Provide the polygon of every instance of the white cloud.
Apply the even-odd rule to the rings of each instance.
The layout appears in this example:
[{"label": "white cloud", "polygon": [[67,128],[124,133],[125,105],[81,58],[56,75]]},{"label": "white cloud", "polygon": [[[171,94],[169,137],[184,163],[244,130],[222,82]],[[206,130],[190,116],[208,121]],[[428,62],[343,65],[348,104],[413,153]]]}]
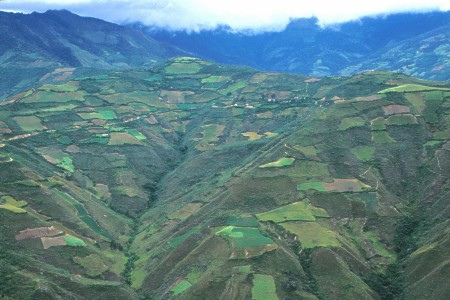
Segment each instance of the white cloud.
[{"label": "white cloud", "polygon": [[228,25],[236,30],[281,30],[288,24],[291,19],[314,16],[318,18],[321,25],[333,24],[358,19],[365,16],[373,16],[399,12],[418,12],[436,10],[446,11],[450,10],[450,0],[314,0],[173,0],[96,0],[5,0],[0,3],[0,10],[9,10],[29,12],[34,11],[44,11],[48,9],[67,9],[82,15],[96,17],[118,23],[139,21],[145,24],[172,29],[184,29],[189,30],[210,29],[222,25]]}]

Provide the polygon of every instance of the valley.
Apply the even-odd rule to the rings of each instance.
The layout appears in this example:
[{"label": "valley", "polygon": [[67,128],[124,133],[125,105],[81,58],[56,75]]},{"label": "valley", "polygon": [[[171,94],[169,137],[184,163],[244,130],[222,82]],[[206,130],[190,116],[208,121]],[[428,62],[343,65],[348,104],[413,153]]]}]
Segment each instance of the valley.
[{"label": "valley", "polygon": [[225,66],[191,57],[180,56],[153,66],[129,69],[98,70],[34,86],[5,99],[0,105],[0,231],[1,294],[13,299],[104,298],[137,299],[357,299],[443,299],[447,296],[449,207],[448,198],[450,84],[414,78],[400,73],[372,71],[350,76],[318,77],[259,71],[245,67]]}]

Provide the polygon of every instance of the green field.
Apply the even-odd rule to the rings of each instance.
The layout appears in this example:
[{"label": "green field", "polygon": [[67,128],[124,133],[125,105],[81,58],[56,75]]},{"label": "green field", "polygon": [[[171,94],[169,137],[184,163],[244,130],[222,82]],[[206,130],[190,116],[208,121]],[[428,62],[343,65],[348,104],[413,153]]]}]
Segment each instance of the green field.
[{"label": "green field", "polygon": [[192,285],[189,281],[185,280],[181,280],[176,286],[171,289],[172,295],[175,297],[181,294],[190,288]]},{"label": "green field", "polygon": [[64,239],[68,246],[77,247],[85,247],[87,246],[85,242],[82,240],[73,236],[67,235]]},{"label": "green field", "polygon": [[301,191],[305,191],[311,189],[313,189],[321,192],[325,192],[327,191],[324,186],[322,182],[306,182],[308,183],[304,183],[297,185],[297,190]]},{"label": "green field", "polygon": [[197,63],[191,62],[189,63],[173,63],[168,66],[165,68],[165,72],[169,74],[195,74],[199,71],[200,71],[202,67],[203,66]]},{"label": "green field", "polygon": [[114,120],[118,118],[113,110],[101,110],[97,112],[83,113],[78,113],[78,115],[82,118],[87,120],[94,119],[110,120]]},{"label": "green field", "polygon": [[329,247],[340,247],[340,242],[338,241],[336,232],[329,230],[318,223],[314,222],[288,222],[280,224],[284,229],[296,235],[301,243],[302,248]]},{"label": "green field", "polygon": [[41,131],[45,129],[45,128],[41,123],[41,119],[35,116],[18,116],[13,118],[14,121],[25,131]]},{"label": "green field", "polygon": [[272,244],[274,242],[269,238],[260,234],[259,228],[242,227],[228,226],[216,232],[217,235],[223,236],[227,238],[231,243],[233,248],[245,248],[258,247]]},{"label": "green field", "polygon": [[84,257],[75,257],[74,260],[77,264],[79,264],[85,269],[87,274],[92,277],[98,276],[99,275],[103,273],[109,269],[107,265],[103,262],[100,256],[95,254],[91,254],[91,255]]},{"label": "green field", "polygon": [[419,123],[414,115],[406,114],[402,114],[400,115],[394,115],[389,117],[386,121],[386,125],[394,125],[398,126],[411,125],[415,125]]},{"label": "green field", "polygon": [[27,213],[28,212],[22,208],[28,205],[26,204],[29,204],[25,201],[18,201],[13,198],[9,196],[4,196],[0,198],[0,208],[3,209],[10,211],[14,213],[21,214]]},{"label": "green field", "polygon": [[449,91],[450,89],[446,88],[433,87],[415,84],[405,84],[395,87],[386,89],[379,92],[380,93],[399,92],[403,93],[404,92],[408,93],[409,92],[433,91]]},{"label": "green field", "polygon": [[387,132],[385,131],[373,131],[372,134],[372,141],[376,143],[391,143],[395,142],[395,140],[391,138]]},{"label": "green field", "polygon": [[279,299],[276,292],[276,288],[274,280],[272,276],[268,275],[258,274],[254,274],[252,290],[252,300],[277,300]]},{"label": "green field", "polygon": [[353,117],[351,118],[346,118],[342,119],[340,124],[339,125],[338,129],[343,131],[354,127],[362,127],[365,125],[365,121],[363,118],[359,117]]},{"label": "green field", "polygon": [[273,168],[290,166],[294,163],[295,159],[296,158],[282,158],[276,161],[259,166],[259,168]]},{"label": "green field", "polygon": [[315,221],[317,217],[328,217],[327,212],[323,209],[312,206],[309,202],[305,200],[305,201],[293,203],[270,211],[262,213],[256,215],[260,221],[272,221],[278,223],[289,221]]},{"label": "green field", "polygon": [[361,147],[354,148],[353,147],[352,152],[359,160],[366,161],[371,160],[375,151],[375,147],[369,146],[359,146]]}]

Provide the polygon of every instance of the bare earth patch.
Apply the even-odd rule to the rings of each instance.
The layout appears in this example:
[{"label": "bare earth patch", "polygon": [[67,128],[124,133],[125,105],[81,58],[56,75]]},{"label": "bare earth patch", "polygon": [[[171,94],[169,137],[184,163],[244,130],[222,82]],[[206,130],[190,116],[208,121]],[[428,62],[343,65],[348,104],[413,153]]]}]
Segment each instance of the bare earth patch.
[{"label": "bare earth patch", "polygon": [[49,249],[50,247],[59,246],[63,246],[67,245],[66,241],[65,240],[65,236],[60,236],[56,237],[41,237],[41,241],[44,249]]},{"label": "bare earth patch", "polygon": [[383,108],[385,115],[390,115],[406,113],[410,113],[410,109],[408,106],[398,105],[390,105],[386,106],[383,106]]},{"label": "bare earth patch", "polygon": [[33,238],[52,237],[63,233],[64,232],[57,229],[56,229],[52,226],[48,227],[44,227],[32,228],[30,229],[28,228],[19,232],[15,237],[16,240],[30,239]]}]

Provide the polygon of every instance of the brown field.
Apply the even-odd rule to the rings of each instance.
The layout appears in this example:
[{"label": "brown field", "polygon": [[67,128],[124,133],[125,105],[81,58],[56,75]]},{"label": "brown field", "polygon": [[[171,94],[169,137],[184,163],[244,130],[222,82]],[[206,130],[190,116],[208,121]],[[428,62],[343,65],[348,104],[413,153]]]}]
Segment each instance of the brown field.
[{"label": "brown field", "polygon": [[383,97],[381,95],[377,94],[373,95],[364,97],[357,97],[350,100],[354,101],[372,101],[379,100]]},{"label": "brown field", "polygon": [[108,141],[108,145],[123,145],[127,144],[138,145],[143,145],[143,143],[130,134],[126,132],[113,132],[109,135],[111,136],[109,143]]},{"label": "brown field", "polygon": [[67,245],[65,240],[65,236],[60,236],[56,237],[41,237],[41,241],[44,248],[45,249],[49,249],[50,247],[59,246],[63,246]]},{"label": "brown field", "polygon": [[15,237],[16,240],[30,239],[33,238],[52,237],[63,233],[64,232],[57,229],[56,229],[52,226],[48,227],[28,228],[19,232]]},{"label": "brown field", "polygon": [[325,189],[329,191],[348,192],[360,192],[364,190],[365,189],[371,188],[370,186],[363,183],[356,179],[334,179],[332,183],[330,183],[324,182],[323,185]]},{"label": "brown field", "polygon": [[383,108],[385,115],[389,115],[406,113],[410,113],[410,109],[408,106],[398,105],[390,105],[386,106],[383,106]]}]

